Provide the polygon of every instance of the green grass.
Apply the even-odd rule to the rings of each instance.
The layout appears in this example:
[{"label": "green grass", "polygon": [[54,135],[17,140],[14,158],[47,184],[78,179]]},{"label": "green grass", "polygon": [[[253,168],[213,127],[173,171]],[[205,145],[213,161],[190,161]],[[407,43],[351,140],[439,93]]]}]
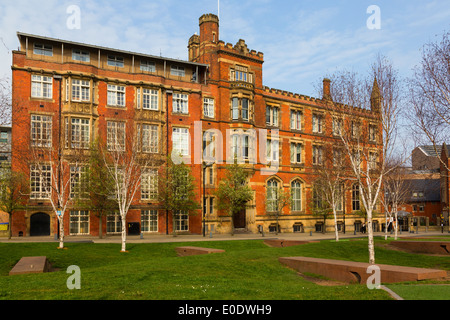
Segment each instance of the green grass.
[{"label": "green grass", "polygon": [[[297,246],[282,248],[272,248],[265,245],[262,240],[235,240],[233,241],[221,241],[178,243],[127,244],[128,253],[120,253],[120,244],[66,243],[67,250],[59,250],[56,243],[0,243],[0,299],[28,300],[32,299],[93,300],[139,299],[178,300],[248,300],[328,300],[375,300],[390,299],[389,295],[382,290],[370,290],[363,284],[354,284],[341,286],[321,286],[308,281],[299,276],[297,272],[281,265],[277,258],[283,256],[303,256],[368,262],[367,241],[324,241]],[[419,255],[390,250],[382,246],[388,242],[377,239],[376,262],[382,264],[390,264],[450,270],[450,259],[446,257]],[[60,271],[48,273],[8,276],[9,270],[24,256],[44,256]],[[177,257],[175,247],[185,245],[224,249],[225,253],[183,257]],[[66,271],[70,265],[78,265],[81,270],[81,290],[69,290],[65,284],[69,276]]]},{"label": "green grass", "polygon": [[400,284],[391,284],[386,286],[393,291],[406,300],[450,300],[450,284],[438,285],[416,285],[408,284],[410,285]]}]

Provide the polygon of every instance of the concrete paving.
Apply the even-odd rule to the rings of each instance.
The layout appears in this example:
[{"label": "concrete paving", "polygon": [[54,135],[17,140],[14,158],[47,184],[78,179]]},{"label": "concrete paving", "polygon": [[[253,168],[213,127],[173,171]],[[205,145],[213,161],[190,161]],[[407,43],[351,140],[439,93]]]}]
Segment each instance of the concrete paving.
[{"label": "concrete paving", "polygon": [[[177,235],[177,236],[162,234],[144,234],[143,237],[134,235],[127,235],[127,243],[156,243],[179,242],[213,241],[236,240],[256,240],[279,239],[303,241],[326,240],[334,240],[335,236],[333,232],[323,233],[316,233],[270,233],[260,234],[238,233],[233,235],[227,234],[216,234],[196,235],[192,234],[186,235]],[[102,239],[96,236],[65,236],[64,241],[66,243],[74,242],[107,243],[121,243],[121,235],[104,235]],[[7,243],[40,242],[59,242],[54,236],[38,236],[16,237],[9,239],[6,237],[0,237],[0,242]],[[443,233],[436,231],[425,232],[413,233],[403,232],[398,234],[398,238],[414,238],[450,235],[447,231]],[[346,234],[340,233],[338,239],[367,238],[367,234],[348,232]],[[384,232],[374,232],[375,237],[384,237]],[[388,234],[388,239],[393,239],[394,234]]]}]

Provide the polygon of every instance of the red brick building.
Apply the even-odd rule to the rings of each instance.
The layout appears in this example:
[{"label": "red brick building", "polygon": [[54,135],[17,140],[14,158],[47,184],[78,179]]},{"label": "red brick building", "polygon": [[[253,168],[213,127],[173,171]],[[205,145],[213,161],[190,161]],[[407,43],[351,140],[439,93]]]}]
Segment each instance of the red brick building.
[{"label": "red brick building", "polygon": [[[251,232],[258,232],[258,227],[263,226],[266,231],[275,229],[275,217],[267,213],[266,200],[267,187],[282,186],[291,191],[294,200],[291,208],[285,208],[278,227],[283,232],[323,231],[322,219],[311,215],[309,207],[315,165],[320,161],[320,148],[326,143],[333,143],[332,118],[325,106],[329,95],[329,81],[324,79],[324,98],[314,98],[263,86],[263,70],[264,54],[249,49],[243,39],[234,45],[220,41],[218,16],[207,14],[199,18],[200,33],[191,37],[188,42],[189,62],[27,34],[19,33],[20,50],[13,52],[13,100],[12,155],[13,167],[30,175],[31,193],[28,209],[15,214],[12,228],[13,236],[57,233],[57,220],[48,200],[49,195],[42,191],[42,179],[54,179],[47,166],[50,160],[43,155],[41,164],[27,160],[33,148],[61,149],[63,157],[70,163],[71,156],[98,137],[108,141],[117,132],[145,132],[146,150],[159,158],[162,166],[168,154],[182,154],[184,162],[190,165],[197,187],[197,198],[202,207],[196,214],[183,216],[176,224],[177,231],[198,234],[203,231],[202,216],[205,220],[206,232],[230,232],[231,219],[215,208],[214,191],[225,173],[226,163],[236,154],[249,172],[249,184],[254,191],[254,199],[234,220],[234,227]],[[164,233],[172,230],[171,216],[159,206],[151,181],[138,192],[127,216],[129,232]],[[65,234],[83,234],[98,235],[99,220],[95,215],[72,206],[65,215]],[[345,223],[348,231],[354,231],[364,219],[356,214],[357,195],[349,184],[345,190],[339,221],[341,226]],[[117,215],[111,214],[103,220],[103,234],[118,233]],[[377,120],[376,111],[365,110],[360,117],[364,125]],[[44,178],[34,175],[37,165],[50,173]],[[216,161],[207,167],[201,154],[213,157]],[[271,173],[264,170],[275,163],[277,169]],[[268,136],[269,144],[260,135],[261,131]]]}]

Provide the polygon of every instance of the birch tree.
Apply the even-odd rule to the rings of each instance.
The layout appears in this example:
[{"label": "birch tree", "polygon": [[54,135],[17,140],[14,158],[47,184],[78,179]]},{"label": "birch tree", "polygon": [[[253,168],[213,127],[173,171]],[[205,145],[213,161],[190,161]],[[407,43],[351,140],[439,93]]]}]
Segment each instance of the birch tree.
[{"label": "birch tree", "polygon": [[375,254],[372,223],[373,214],[379,201],[382,190],[383,180],[389,169],[386,165],[386,159],[391,157],[393,153],[397,127],[397,121],[399,109],[401,88],[397,72],[386,58],[379,56],[373,65],[369,76],[364,78],[352,72],[339,73],[332,77],[331,84],[331,95],[327,105],[330,111],[341,123],[342,127],[338,134],[348,158],[353,177],[359,188],[360,199],[367,214],[369,264],[375,264]]},{"label": "birch tree", "polygon": [[143,152],[142,146],[151,142],[150,139],[140,139],[140,132],[134,132],[130,128],[126,129],[126,122],[112,121],[107,123],[107,131],[106,148],[104,145],[101,149],[103,160],[112,183],[112,190],[109,190],[112,199],[116,202],[121,220],[121,252],[126,252],[126,241],[127,235],[126,220],[130,207],[135,199],[141,187],[142,176],[149,170],[157,165],[155,154]]}]

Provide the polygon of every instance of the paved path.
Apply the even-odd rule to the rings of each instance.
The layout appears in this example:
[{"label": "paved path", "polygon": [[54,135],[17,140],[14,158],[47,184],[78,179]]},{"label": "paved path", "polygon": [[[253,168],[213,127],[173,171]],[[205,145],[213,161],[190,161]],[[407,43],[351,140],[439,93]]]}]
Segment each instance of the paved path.
[{"label": "paved path", "polygon": [[[275,239],[298,240],[335,240],[334,232],[324,233],[318,233],[265,233],[263,237],[261,234],[256,234],[238,233],[232,236],[229,234],[208,234],[204,237],[201,235],[178,235],[174,237],[173,235],[149,234],[144,234],[142,240],[140,236],[127,236],[127,243],[154,243],[177,242],[210,241],[237,240],[254,240]],[[106,243],[121,243],[121,235],[106,235],[101,239],[96,236],[65,236],[64,242],[83,242]],[[10,240],[5,237],[0,237],[0,242],[6,243],[23,242],[58,242],[54,236],[45,236],[39,237],[37,236],[29,237],[12,237]],[[403,232],[398,234],[398,238],[428,237],[446,235],[450,235],[447,231],[443,233],[436,231],[413,233]],[[358,233],[355,235],[352,231],[345,234],[339,233],[339,239],[360,238],[367,237],[367,234]],[[384,237],[384,232],[378,232],[374,233],[375,237]],[[393,234],[388,234],[389,239],[393,239]]]}]

